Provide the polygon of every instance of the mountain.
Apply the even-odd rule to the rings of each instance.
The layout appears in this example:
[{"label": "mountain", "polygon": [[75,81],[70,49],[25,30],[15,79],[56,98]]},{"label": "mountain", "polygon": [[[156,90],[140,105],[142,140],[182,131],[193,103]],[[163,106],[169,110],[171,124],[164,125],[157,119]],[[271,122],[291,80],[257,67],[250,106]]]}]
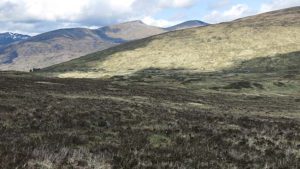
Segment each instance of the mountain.
[{"label": "mountain", "polygon": [[166,30],[171,31],[184,29],[198,27],[204,26],[208,26],[210,24],[201,21],[195,20],[190,20],[192,21],[187,21],[177,25],[170,27],[166,28]]},{"label": "mountain", "polygon": [[31,37],[27,35],[24,35],[15,33],[7,32],[5,33],[0,33],[0,47],[3,46],[11,44],[17,42],[25,40]]},{"label": "mountain", "polygon": [[129,22],[100,28],[95,30],[82,28],[61,29],[41,34],[27,39],[16,44],[12,44],[3,48],[0,48],[0,70],[16,70],[27,71],[33,68],[42,68],[70,60],[87,54],[105,49],[126,42],[166,32],[164,29],[147,25],[139,21],[132,21],[134,22]]},{"label": "mountain", "polygon": [[9,70],[28,70],[33,68],[37,68],[47,66],[69,60],[88,53],[92,51],[95,52],[99,50],[107,48],[114,45],[114,43],[101,38],[91,30],[87,29],[76,28],[72,29],[65,29],[57,30],[45,33],[38,35],[16,44],[11,45],[0,50],[0,64],[0,69]]},{"label": "mountain", "polygon": [[[46,68],[43,71],[52,73],[52,75],[60,77],[73,77],[77,78],[84,77],[89,77],[94,78],[112,76],[133,74],[140,71],[151,68],[166,69],[182,69],[197,72],[215,72],[227,70],[246,61],[258,58],[270,58],[281,55],[287,56],[300,50],[300,6],[288,9],[280,10],[240,19],[230,22],[207,26],[175,31],[127,43],[99,52],[88,55],[71,61]],[[286,60],[281,63],[283,64],[293,63]],[[272,69],[271,65],[267,65],[268,69]]]},{"label": "mountain", "polygon": [[97,30],[97,32],[103,32],[108,36],[114,38],[120,38],[126,41],[128,41],[145,38],[150,36],[160,34],[164,32],[167,32],[162,29],[162,28],[151,26],[145,24],[141,21],[130,21],[132,22],[127,22],[115,25],[109,26],[104,27]]}]

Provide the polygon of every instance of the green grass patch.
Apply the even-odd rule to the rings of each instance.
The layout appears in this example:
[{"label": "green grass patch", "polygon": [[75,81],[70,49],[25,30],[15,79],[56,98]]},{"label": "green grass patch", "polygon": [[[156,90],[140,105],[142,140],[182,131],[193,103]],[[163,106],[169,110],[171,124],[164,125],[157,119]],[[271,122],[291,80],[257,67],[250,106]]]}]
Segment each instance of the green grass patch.
[{"label": "green grass patch", "polygon": [[149,138],[150,145],[155,148],[166,147],[170,145],[171,145],[171,140],[170,138],[163,135],[159,135],[155,134],[156,135],[151,135]]}]

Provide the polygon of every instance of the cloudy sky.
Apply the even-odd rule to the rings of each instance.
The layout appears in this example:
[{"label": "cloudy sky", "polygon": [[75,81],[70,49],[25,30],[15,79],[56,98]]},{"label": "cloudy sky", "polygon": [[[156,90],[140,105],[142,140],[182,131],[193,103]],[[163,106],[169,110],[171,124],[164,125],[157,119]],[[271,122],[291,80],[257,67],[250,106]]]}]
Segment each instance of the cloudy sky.
[{"label": "cloudy sky", "polygon": [[28,34],[32,35],[60,28],[79,27],[95,28],[111,24],[134,20],[141,20],[147,24],[164,27],[170,26],[188,20],[196,19],[211,23],[215,23],[232,20],[237,18],[278,9],[296,6],[300,6],[300,0],[251,0],[247,1],[243,0],[0,0],[0,32],[4,32],[8,31]]}]

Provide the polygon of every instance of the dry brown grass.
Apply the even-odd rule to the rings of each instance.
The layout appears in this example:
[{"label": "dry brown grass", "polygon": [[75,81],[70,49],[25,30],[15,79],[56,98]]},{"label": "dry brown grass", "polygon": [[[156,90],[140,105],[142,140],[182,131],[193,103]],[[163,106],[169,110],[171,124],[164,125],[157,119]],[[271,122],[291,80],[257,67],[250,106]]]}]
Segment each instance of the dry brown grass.
[{"label": "dry brown grass", "polygon": [[[248,75],[240,74],[236,76],[210,75],[181,75],[173,76],[177,81],[172,80],[171,76],[161,77],[151,74],[152,78],[148,79],[149,73],[128,80],[100,79],[67,79],[38,77],[16,72],[0,72],[0,168],[7,169],[15,168],[44,169],[48,168],[59,169],[69,168],[104,169],[114,168],[135,169],[164,168],[168,169],[181,168],[204,168],[215,169],[226,168],[280,169],[285,168],[298,169],[300,156],[300,127],[299,104],[300,100],[299,85],[295,85],[293,94],[285,93],[286,96],[273,95],[279,91],[283,92],[289,88],[289,83],[282,80],[300,81],[298,74],[294,77],[289,79],[285,78],[287,74],[279,74],[272,78],[267,75],[256,79]],[[260,83],[265,89],[258,89],[253,86],[241,89],[229,84],[241,84],[241,80],[253,84]],[[270,83],[278,81],[286,85],[269,92],[265,83],[266,79]],[[183,87],[175,85],[184,81]],[[206,84],[209,88],[197,84]],[[232,90],[225,86],[232,86]],[[155,78],[161,78],[158,82]]]}]

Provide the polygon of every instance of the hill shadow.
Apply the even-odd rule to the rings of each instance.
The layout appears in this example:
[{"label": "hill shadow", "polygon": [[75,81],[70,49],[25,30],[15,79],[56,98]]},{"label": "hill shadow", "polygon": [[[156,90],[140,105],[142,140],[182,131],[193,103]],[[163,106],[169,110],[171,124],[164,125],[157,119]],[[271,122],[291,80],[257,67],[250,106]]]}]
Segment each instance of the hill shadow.
[{"label": "hill shadow", "polygon": [[132,76],[154,75],[163,76],[180,76],[181,73],[187,76],[215,75],[219,75],[231,73],[270,73],[289,72],[293,71],[298,72],[300,71],[300,51],[284,54],[280,54],[273,56],[271,56],[256,58],[244,61],[237,61],[232,67],[218,71],[212,72],[201,72],[195,73],[194,71],[188,70],[184,68],[168,69],[162,69],[153,67],[145,69],[138,71],[131,75]]},{"label": "hill shadow", "polygon": [[128,76],[113,76],[111,80],[122,81],[126,80],[132,82],[163,83],[173,82],[185,85],[193,84],[198,83],[208,83],[212,84],[211,89],[217,90],[221,87],[213,87],[215,83],[226,85],[221,88],[224,89],[238,89],[249,88],[264,89],[264,85],[259,82],[271,80],[270,81],[276,80],[279,82],[274,82],[274,85],[281,87],[285,85],[279,81],[285,79],[293,79],[300,74],[300,51],[295,52],[273,56],[262,57],[240,62],[236,62],[235,65],[227,69],[222,70],[213,72],[196,72],[193,70],[188,70],[183,68],[173,69],[162,69],[153,67],[141,70],[134,73]]},{"label": "hill shadow", "polygon": [[256,58],[240,62],[236,62],[234,66],[228,69],[222,70],[225,72],[249,73],[264,73],[282,71],[300,70],[300,51],[284,54],[280,54],[273,56],[271,56]]}]

